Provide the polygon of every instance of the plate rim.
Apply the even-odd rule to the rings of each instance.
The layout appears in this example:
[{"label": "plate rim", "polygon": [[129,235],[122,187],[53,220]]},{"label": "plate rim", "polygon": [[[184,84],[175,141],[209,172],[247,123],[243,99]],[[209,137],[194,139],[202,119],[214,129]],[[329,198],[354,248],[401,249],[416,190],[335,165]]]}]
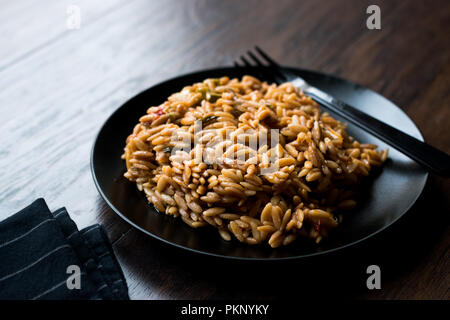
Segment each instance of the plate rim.
[{"label": "plate rim", "polygon": [[[322,251],[294,256],[269,258],[249,257],[244,257],[232,256],[202,251],[169,241],[144,229],[130,220],[113,205],[103,191],[99,184],[94,167],[94,155],[98,140],[100,135],[107,124],[115,114],[132,100],[143,94],[149,90],[175,80],[196,74],[212,72],[216,71],[218,72],[235,69],[234,67],[225,66],[217,67],[191,71],[159,82],[139,92],[125,101],[110,114],[97,132],[90,153],[90,169],[93,180],[97,190],[102,198],[106,203],[119,217],[138,230],[151,237],[171,246],[205,256],[231,260],[267,262],[276,261],[287,261],[304,259],[336,253],[337,251],[349,249],[379,234],[389,228],[408,213],[423,193],[424,189],[429,178],[429,172],[425,171],[423,180],[420,186],[420,190],[414,199],[400,215],[381,228],[359,239],[332,249],[327,249]],[[360,87],[388,101],[409,119],[418,133],[418,139],[425,142],[422,133],[415,123],[401,107],[379,93],[367,87],[355,82],[340,77],[335,75],[313,70],[302,68],[287,66],[285,68],[299,72],[304,72],[317,75],[323,77],[333,78],[342,82]]]}]

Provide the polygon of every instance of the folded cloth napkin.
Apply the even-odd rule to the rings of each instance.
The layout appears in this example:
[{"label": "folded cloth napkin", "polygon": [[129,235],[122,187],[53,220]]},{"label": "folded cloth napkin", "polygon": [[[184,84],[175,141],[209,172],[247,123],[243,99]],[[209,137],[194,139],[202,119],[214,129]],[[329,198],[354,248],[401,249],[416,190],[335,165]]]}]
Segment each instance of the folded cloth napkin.
[{"label": "folded cloth napkin", "polygon": [[37,200],[14,215],[0,222],[0,299],[114,299],[129,299],[127,284],[119,264],[115,256],[109,240],[102,226],[96,225],[88,227],[79,231],[76,225],[69,216],[65,208],[61,208],[51,213],[43,198]]}]

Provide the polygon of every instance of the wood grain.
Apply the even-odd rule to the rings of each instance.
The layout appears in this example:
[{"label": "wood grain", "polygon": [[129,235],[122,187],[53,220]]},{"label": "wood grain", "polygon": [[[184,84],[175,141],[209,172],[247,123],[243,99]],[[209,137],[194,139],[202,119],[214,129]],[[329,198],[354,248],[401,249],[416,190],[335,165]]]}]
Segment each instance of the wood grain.
[{"label": "wood grain", "polygon": [[[148,87],[168,78],[199,69],[232,64],[233,60],[257,43],[284,64],[335,74],[371,88],[399,105],[416,123],[429,143],[449,153],[450,79],[450,3],[446,1],[378,1],[382,14],[382,30],[368,30],[365,25],[367,7],[372,1],[237,1],[201,0],[127,1],[117,0],[105,2],[79,1],[40,2],[20,0],[2,3],[0,13],[0,33],[4,35],[0,47],[0,134],[2,145],[0,152],[0,220],[43,196],[52,209],[65,206],[80,228],[97,222],[105,224],[127,278],[131,297],[139,299],[281,298],[296,288],[296,295],[305,297],[312,293],[333,296],[386,299],[449,299],[449,240],[448,217],[450,193],[449,181],[432,176],[423,195],[411,211],[391,229],[361,247],[325,261],[282,266],[234,265],[193,256],[149,238],[131,228],[111,211],[99,196],[92,181],[89,165],[90,151],[96,134],[107,117],[127,99]],[[367,291],[365,267],[370,264],[379,264],[383,270],[382,290]],[[69,30],[65,27],[67,5],[74,3],[81,8],[81,29]],[[262,288],[262,278],[268,279]]]}]

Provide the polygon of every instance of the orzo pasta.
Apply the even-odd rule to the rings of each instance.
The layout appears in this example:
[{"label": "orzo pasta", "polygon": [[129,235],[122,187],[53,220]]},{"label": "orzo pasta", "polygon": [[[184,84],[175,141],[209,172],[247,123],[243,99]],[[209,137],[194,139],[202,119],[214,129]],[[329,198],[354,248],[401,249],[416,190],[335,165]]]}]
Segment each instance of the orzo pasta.
[{"label": "orzo pasta", "polygon": [[243,243],[254,244],[266,242],[273,247],[289,244],[300,236],[311,238],[318,242],[342,221],[342,212],[353,208],[356,204],[354,198],[355,188],[363,177],[369,175],[371,168],[382,164],[387,158],[388,150],[378,151],[373,144],[360,144],[346,133],[344,124],[325,113],[321,113],[317,104],[290,83],[280,85],[268,84],[250,76],[244,76],[241,81],[225,77],[218,79],[209,79],[184,88],[159,106],[150,107],[127,139],[123,157],[126,161],[126,178],[136,183],[139,190],[144,191],[149,201],[158,211],[181,219],[190,226],[196,228],[210,225],[216,228],[223,239],[230,240],[233,236]]}]

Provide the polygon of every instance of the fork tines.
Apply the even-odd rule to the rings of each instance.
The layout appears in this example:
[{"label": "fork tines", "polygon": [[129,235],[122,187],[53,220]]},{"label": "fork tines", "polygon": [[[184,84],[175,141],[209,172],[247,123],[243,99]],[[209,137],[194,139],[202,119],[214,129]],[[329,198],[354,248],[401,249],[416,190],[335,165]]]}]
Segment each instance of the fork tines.
[{"label": "fork tines", "polygon": [[[235,67],[252,69],[251,72],[262,79],[278,83],[282,83],[288,81],[296,75],[291,75],[289,71],[285,70],[266,53],[261,49],[257,46],[254,47],[254,52],[250,50],[247,51],[247,59],[243,54],[240,58],[240,61],[235,61],[234,63]],[[250,62],[252,60],[253,64]]]}]

